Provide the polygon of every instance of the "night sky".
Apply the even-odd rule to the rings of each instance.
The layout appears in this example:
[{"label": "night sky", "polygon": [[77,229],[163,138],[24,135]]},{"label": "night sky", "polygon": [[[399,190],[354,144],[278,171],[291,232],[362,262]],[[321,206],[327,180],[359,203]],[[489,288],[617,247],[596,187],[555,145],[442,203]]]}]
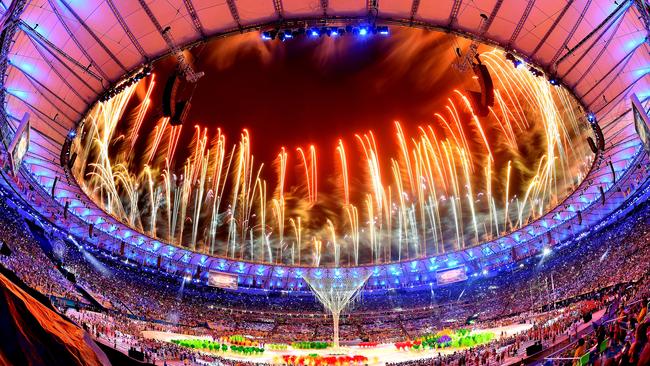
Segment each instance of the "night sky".
[{"label": "night sky", "polygon": [[[225,133],[229,144],[237,143],[241,130],[247,128],[252,136],[253,154],[270,164],[284,145],[290,155],[290,165],[296,164],[295,147],[316,145],[320,172],[335,168],[328,162],[335,159],[335,148],[339,138],[343,139],[349,152],[358,153],[354,135],[374,131],[381,153],[396,154],[394,121],[400,121],[407,135],[415,135],[417,126],[436,122],[432,114],[441,108],[454,88],[464,89],[463,81],[475,90],[479,88],[469,75],[463,75],[450,68],[458,38],[447,34],[410,29],[394,31],[390,37],[376,35],[364,38],[349,36],[336,39],[307,37],[288,41],[260,41],[258,32],[217,40],[191,50],[195,70],[206,72],[195,87],[185,82],[179,89],[178,100],[192,96],[192,108],[186,123],[176,159],[178,170],[183,160],[183,146],[188,146],[194,133],[193,126],[197,124],[209,128],[209,136],[214,137],[218,126]],[[155,64],[156,84],[152,98],[154,107],[147,116],[142,131],[152,130],[161,114],[160,103],[165,80],[176,65],[175,58],[168,58]],[[144,95],[144,83],[138,93]],[[141,101],[133,98],[133,107]]]}]

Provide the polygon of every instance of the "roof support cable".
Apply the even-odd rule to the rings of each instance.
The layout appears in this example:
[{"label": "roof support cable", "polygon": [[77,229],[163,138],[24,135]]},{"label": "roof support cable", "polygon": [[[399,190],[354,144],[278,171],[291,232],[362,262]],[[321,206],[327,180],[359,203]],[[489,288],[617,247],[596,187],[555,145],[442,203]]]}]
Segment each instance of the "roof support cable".
[{"label": "roof support cable", "polygon": [[[198,81],[204,74],[203,72],[195,72],[185,58],[182,49],[175,45],[175,43],[171,35],[171,27],[169,26],[163,29],[163,28],[158,20],[155,16],[145,0],[138,0],[142,8],[167,44],[172,54],[174,54],[177,60],[181,72],[189,82],[194,83]],[[232,0],[228,0],[229,4]]]},{"label": "roof support cable", "polygon": [[117,20],[120,25],[130,40],[133,45],[136,49],[141,55],[145,61],[148,61],[148,56],[144,49],[132,32],[116,6],[114,3],[114,0],[106,0],[106,1]]},{"label": "roof support cable", "polygon": [[108,55],[125,73],[129,70],[125,67],[122,63],[115,55],[87,24],[72,8],[65,0],[59,0],[64,6],[73,16],[88,33],[95,41]]},{"label": "roof support cable", "polygon": [[528,2],[524,12],[511,36],[509,40],[506,48],[511,48],[514,43],[518,37],[534,6],[536,0],[528,0]]},{"label": "roof support cable", "polygon": [[594,111],[594,114],[598,115],[602,110],[615,101],[622,95],[626,95],[635,84],[640,80],[647,76],[648,75],[642,75],[636,79],[631,83],[627,86],[615,96],[600,107],[598,110]]},{"label": "roof support cable", "polygon": [[[615,37],[621,24],[624,23],[621,21],[615,22],[614,21],[600,35],[594,42],[590,47],[590,50],[599,41],[614,23],[617,23],[613,31],[603,46],[601,47],[599,52],[587,68],[582,74],[587,76],[591,70],[594,66],[600,59],[604,53],[608,48],[611,42]],[[578,61],[575,62],[571,67],[565,74],[567,76],[586,55],[587,55],[588,51],[585,51]],[[573,89],[579,83],[579,79],[572,86]]]},{"label": "roof support cable", "polygon": [[551,61],[549,65],[554,65],[556,69],[567,57],[571,55],[598,31],[607,24],[623,9],[625,13],[632,3],[631,0],[623,1],[619,4],[615,10],[611,13],[596,27],[565,54],[560,59],[559,56],[568,43],[571,37],[572,37],[584,16],[591,1],[589,0],[579,19],[574,26],[569,36],[565,40],[562,47],[558,49],[557,53]]},{"label": "roof support cable", "polygon": [[[30,83],[36,90],[43,89],[52,95],[58,100],[66,106],[77,114],[82,116],[82,112],[79,111],[62,98],[56,93],[55,93],[45,85],[43,84],[34,77],[25,71],[16,66],[12,64],[10,65],[18,70],[22,74],[27,78]],[[75,119],[70,117],[67,113],[59,108],[58,103],[53,103],[45,96],[46,100],[55,108],[61,112],[65,117],[72,121],[75,121]]]},{"label": "roof support cable", "polygon": [[541,39],[535,48],[529,56],[532,59],[535,55],[541,48],[546,42],[546,41],[555,29],[575,0],[569,0],[564,7],[560,13],[555,19],[553,23]]},{"label": "roof support cable", "polygon": [[[6,93],[19,100],[26,105],[26,106],[37,114],[39,114],[46,118],[48,120],[52,121],[63,129],[67,131],[68,130],[64,127],[57,121],[35,106],[23,99],[17,96],[9,91],[5,89]],[[53,129],[54,132],[65,138],[67,135],[67,133],[62,133],[57,130],[58,129]],[[45,136],[51,137],[52,136],[46,135],[42,135]]]},{"label": "roof support cable", "polygon": [[[571,39],[576,33],[580,24],[585,17],[585,15],[591,4],[591,0],[587,0],[585,6],[580,13],[580,15],[574,24],[569,33],[565,38],[564,36],[564,42],[562,42],[562,46],[558,47],[558,48],[553,57],[549,63],[551,65],[555,64],[560,55],[567,45]],[[555,65],[556,70],[558,65]]]},{"label": "roof support cable", "polygon": [[62,75],[54,65],[54,63],[48,58],[46,56],[42,49],[44,49],[67,70],[85,86],[91,91],[95,94],[95,89],[90,85],[69,66],[51,50],[46,46],[42,45],[39,41],[29,37],[28,38],[41,57],[50,67],[50,68],[62,81],[71,90],[83,101],[86,103],[90,103],[86,98],[81,96],[77,90],[77,88],[73,88],[69,80]]},{"label": "roof support cable", "polygon": [[[100,68],[98,72],[103,76],[99,76],[92,71],[89,67],[83,65],[76,59],[69,55],[50,41],[45,37],[36,31],[23,21],[21,21],[20,26],[21,30],[31,39],[35,41],[45,48],[54,56],[54,51],[76,66],[83,71],[103,84],[104,79],[101,77],[108,78],[107,77]],[[92,66],[96,65],[94,60],[90,59]],[[86,54],[86,51],[82,49],[82,53]],[[76,38],[72,38],[76,42]],[[94,90],[91,86],[90,90]]]},{"label": "roof support cable", "polygon": [[[639,48],[640,44],[631,50],[620,60],[600,79],[586,92],[582,96],[583,99],[599,86],[601,82],[611,75],[610,74],[616,70],[622,65],[621,69],[624,69],[629,61],[630,61],[635,51]],[[576,86],[580,83],[580,81],[587,79],[582,77]]]}]

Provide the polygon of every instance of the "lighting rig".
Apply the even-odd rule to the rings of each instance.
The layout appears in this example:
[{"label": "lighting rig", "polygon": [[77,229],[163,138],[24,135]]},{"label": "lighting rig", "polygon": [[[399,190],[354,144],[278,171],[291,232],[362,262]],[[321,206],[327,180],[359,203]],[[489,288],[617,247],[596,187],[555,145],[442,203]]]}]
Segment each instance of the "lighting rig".
[{"label": "lighting rig", "polygon": [[[512,63],[513,67],[517,69],[524,65],[524,61],[518,58],[508,51],[505,55],[506,60]],[[542,77],[545,75],[543,71],[529,64],[528,69],[530,73],[536,77]],[[556,86],[560,86],[560,80],[556,77],[552,75],[547,75],[546,77],[551,85]]]},{"label": "lighting rig", "polygon": [[360,37],[364,37],[374,35],[388,36],[390,33],[388,26],[380,26],[360,25],[358,26],[349,25],[345,26],[335,26],[313,27],[298,27],[282,29],[278,28],[261,32],[261,38],[266,41],[271,41],[276,39],[283,41],[301,37],[318,38],[326,36],[332,38],[348,35],[352,35]]},{"label": "lighting rig", "polygon": [[127,88],[138,82],[142,79],[150,75],[152,71],[152,65],[145,65],[140,71],[129,77],[124,79],[113,87],[105,91],[99,98],[99,102],[105,102],[109,100],[123,91]]}]

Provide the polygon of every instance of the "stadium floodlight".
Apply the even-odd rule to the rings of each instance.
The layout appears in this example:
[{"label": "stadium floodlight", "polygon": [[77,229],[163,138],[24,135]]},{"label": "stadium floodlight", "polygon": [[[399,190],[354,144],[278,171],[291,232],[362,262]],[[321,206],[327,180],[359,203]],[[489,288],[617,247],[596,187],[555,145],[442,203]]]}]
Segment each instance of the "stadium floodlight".
[{"label": "stadium floodlight", "polygon": [[542,252],[543,256],[547,256],[551,254],[552,250],[552,249],[548,247],[544,247]]},{"label": "stadium floodlight", "polygon": [[360,273],[356,276],[337,276],[335,271],[327,275],[321,271],[310,271],[309,273],[303,274],[303,278],[314,293],[319,302],[332,314],[333,322],[333,348],[339,348],[339,325],[340,315],[342,311],[358,298],[360,291],[370,276],[370,271]]}]

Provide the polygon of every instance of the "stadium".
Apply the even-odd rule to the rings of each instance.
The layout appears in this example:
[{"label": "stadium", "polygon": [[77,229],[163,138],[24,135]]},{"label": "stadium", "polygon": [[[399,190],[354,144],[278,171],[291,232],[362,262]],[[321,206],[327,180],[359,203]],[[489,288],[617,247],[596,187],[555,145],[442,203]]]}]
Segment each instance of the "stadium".
[{"label": "stadium", "polygon": [[650,365],[648,300],[650,296],[650,81],[650,5],[644,0],[0,0],[1,29],[0,280],[3,285],[0,358],[1,365],[393,365]]}]

